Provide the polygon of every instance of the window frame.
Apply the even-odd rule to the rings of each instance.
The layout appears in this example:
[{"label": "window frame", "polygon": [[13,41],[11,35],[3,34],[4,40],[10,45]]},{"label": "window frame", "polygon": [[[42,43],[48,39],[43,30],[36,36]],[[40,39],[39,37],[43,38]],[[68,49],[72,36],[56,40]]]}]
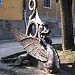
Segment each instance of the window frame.
[{"label": "window frame", "polygon": [[2,0],[0,0],[0,6],[2,6]]},{"label": "window frame", "polygon": [[50,7],[45,6],[44,4],[44,0],[43,1],[43,8],[46,8],[51,9],[52,7],[52,0],[50,0]]}]

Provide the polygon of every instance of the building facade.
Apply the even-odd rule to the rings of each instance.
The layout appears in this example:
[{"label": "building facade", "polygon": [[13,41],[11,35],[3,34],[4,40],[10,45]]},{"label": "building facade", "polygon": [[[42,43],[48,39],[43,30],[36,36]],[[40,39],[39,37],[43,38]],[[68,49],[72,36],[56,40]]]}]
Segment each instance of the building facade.
[{"label": "building facade", "polygon": [[[6,25],[5,27],[6,21],[4,20],[8,20],[10,23],[11,24],[17,29],[22,32],[25,33],[26,27],[24,20],[26,20],[28,23],[28,18],[31,13],[31,12],[28,7],[28,4],[29,0],[0,0],[0,40],[7,39],[12,39],[12,37],[8,31],[7,32]],[[44,21],[45,21],[49,23],[49,27],[48,25],[49,29],[53,30],[52,31],[52,36],[61,35],[61,31],[60,18],[61,20],[60,15],[60,9],[59,2],[56,2],[56,0],[37,0],[38,6],[39,15],[43,22]],[[73,16],[73,20],[74,24],[73,22],[74,26],[73,24],[74,28],[74,34],[75,32],[75,0],[73,0],[72,5],[73,5],[72,8],[73,14],[72,12]],[[26,10],[25,14],[24,11],[24,10]]]},{"label": "building facade", "polygon": [[0,40],[6,40],[13,39],[12,35],[10,33],[7,29],[5,23],[6,25],[6,20],[8,20],[10,24],[11,24],[18,30],[23,33],[25,33],[25,24],[23,20],[23,0],[0,0]]}]

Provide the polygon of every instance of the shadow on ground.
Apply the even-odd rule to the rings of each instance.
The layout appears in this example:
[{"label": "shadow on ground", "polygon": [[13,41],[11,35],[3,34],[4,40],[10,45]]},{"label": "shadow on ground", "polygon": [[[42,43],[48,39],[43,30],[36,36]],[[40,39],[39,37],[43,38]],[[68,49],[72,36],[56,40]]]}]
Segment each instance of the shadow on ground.
[{"label": "shadow on ground", "polygon": [[75,75],[75,63],[63,63],[60,65],[62,70],[64,70],[73,75]]}]

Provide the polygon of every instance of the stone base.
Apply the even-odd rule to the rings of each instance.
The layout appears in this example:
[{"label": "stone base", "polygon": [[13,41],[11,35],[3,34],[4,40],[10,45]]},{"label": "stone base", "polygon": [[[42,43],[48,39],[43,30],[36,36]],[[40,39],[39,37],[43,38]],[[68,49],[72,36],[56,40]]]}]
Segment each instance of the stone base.
[{"label": "stone base", "polygon": [[0,69],[6,71],[7,73],[7,71],[13,74],[22,75],[72,75],[70,74],[65,71],[60,69],[57,74],[51,74],[44,72],[44,71],[32,66],[9,66],[12,64],[8,64],[2,63],[0,61]]}]

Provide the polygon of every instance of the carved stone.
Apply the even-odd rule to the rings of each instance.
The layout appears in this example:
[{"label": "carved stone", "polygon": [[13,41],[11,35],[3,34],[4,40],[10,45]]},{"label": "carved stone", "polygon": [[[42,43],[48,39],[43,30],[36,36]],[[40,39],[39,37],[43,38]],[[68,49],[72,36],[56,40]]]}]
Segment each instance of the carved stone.
[{"label": "carved stone", "polygon": [[[16,55],[17,54],[16,52],[15,57],[13,53],[13,55],[7,56],[2,58],[2,61],[7,61],[9,58],[9,60],[13,58],[17,57],[17,59],[15,59],[15,65],[21,65],[21,64],[24,60],[28,60],[38,67],[38,68],[42,69],[47,72],[51,73],[51,71],[55,73],[58,71],[60,62],[59,59],[58,55],[55,49],[51,46],[52,42],[50,38],[48,36],[51,32],[51,30],[48,30],[47,25],[46,23],[42,22],[40,18],[39,17],[37,9],[37,0],[29,0],[29,8],[32,12],[32,13],[29,17],[29,21],[26,32],[26,35],[21,33],[12,27],[12,25],[10,25],[8,21],[6,21],[6,25],[8,29],[12,34],[17,41],[24,47],[24,51],[19,53],[20,54]],[[35,28],[35,32],[33,35],[33,31]],[[34,4],[32,7],[32,3]]]}]

